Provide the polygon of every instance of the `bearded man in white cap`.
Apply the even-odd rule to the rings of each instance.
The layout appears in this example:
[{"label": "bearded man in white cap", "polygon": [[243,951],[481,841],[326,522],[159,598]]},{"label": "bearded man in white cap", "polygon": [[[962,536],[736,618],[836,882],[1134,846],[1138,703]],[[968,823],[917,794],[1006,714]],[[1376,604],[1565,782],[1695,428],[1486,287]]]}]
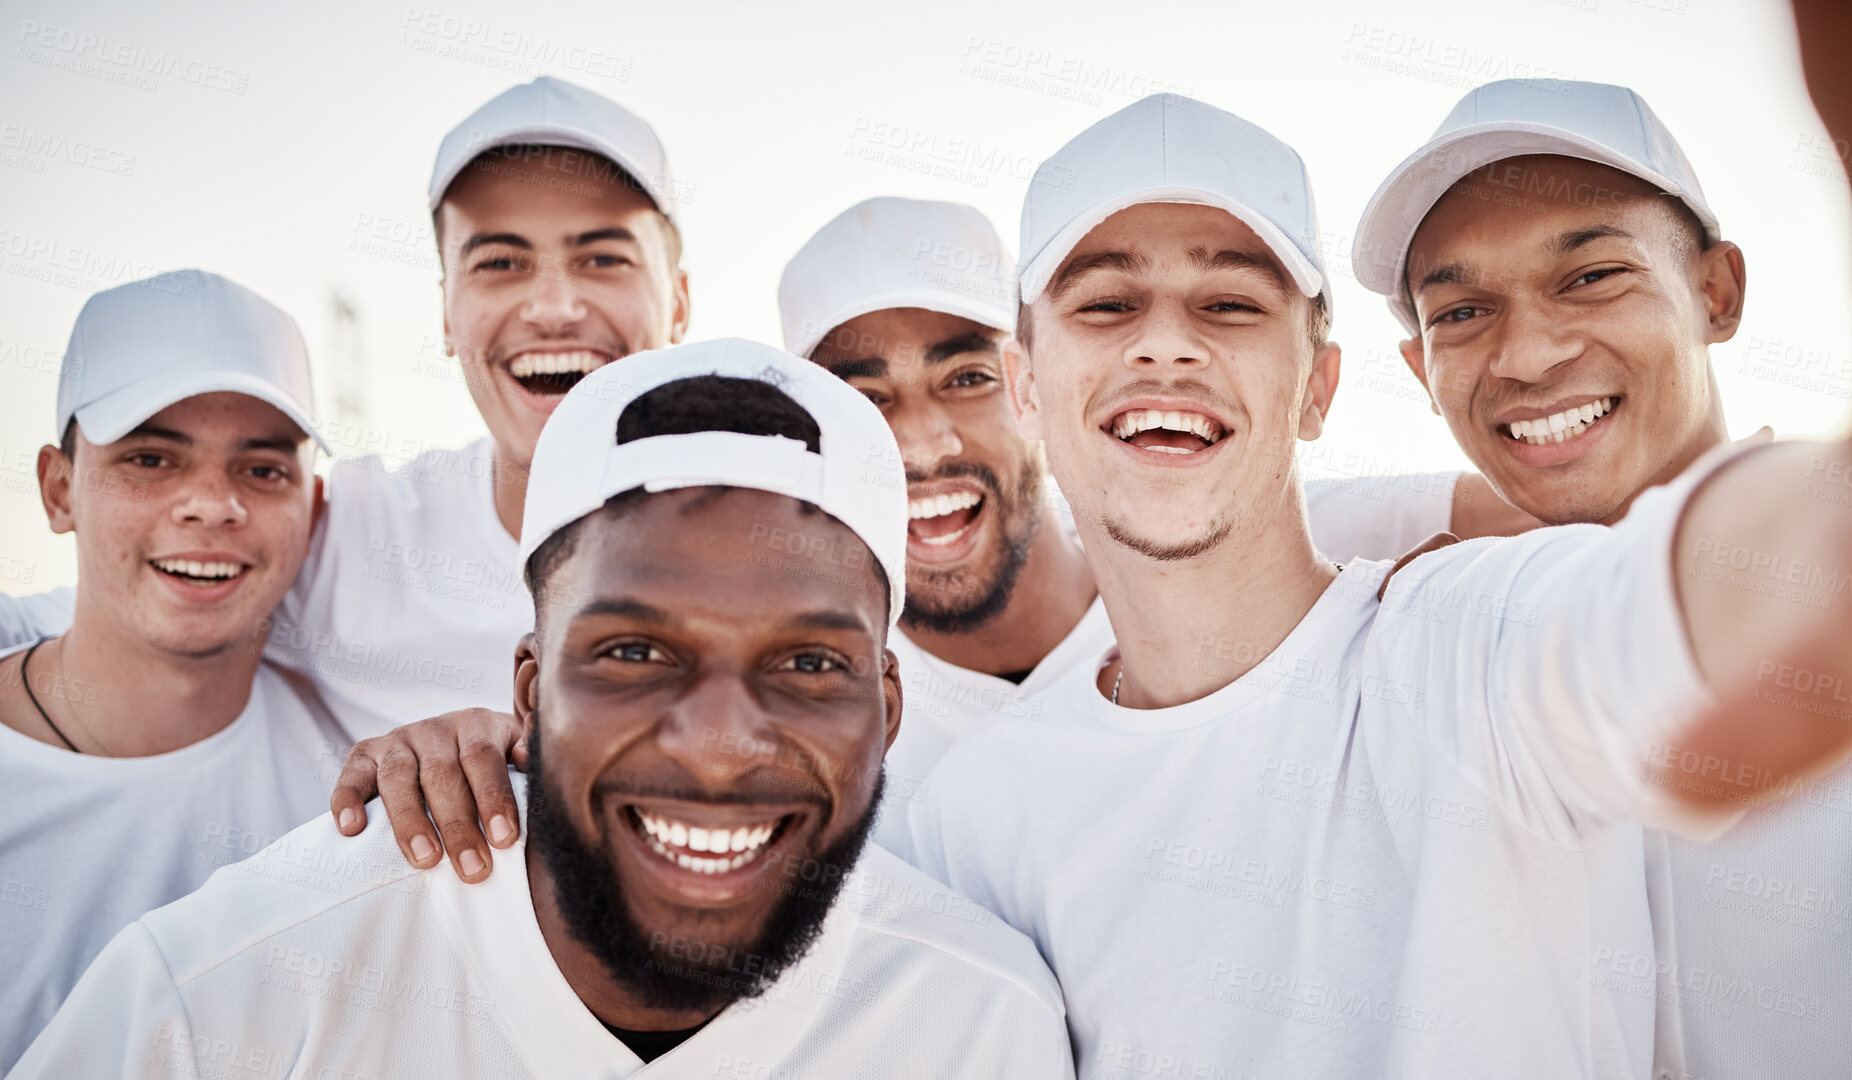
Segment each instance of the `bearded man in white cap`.
[{"label": "bearded man in white cap", "polygon": [[[1723,407],[1708,349],[1735,336],[1743,317],[1746,275],[1742,250],[1727,240],[1679,143],[1639,95],[1623,86],[1513,80],[1490,83],[1465,95],[1428,141],[1391,172],[1363,214],[1353,258],[1360,282],[1383,295],[1410,335],[1401,350],[1467,454],[1516,505],[1553,524],[1618,522],[1641,494],[1727,446]],[[1650,956],[1598,942],[1588,956],[1591,977],[1656,1001],[1654,1076],[1825,1075],[1852,1058],[1852,950],[1842,931],[1852,893],[1852,776],[1841,769],[1782,805],[1753,813],[1726,837],[1705,845],[1654,829],[1646,832],[1647,891],[1656,948]],[[1797,667],[1770,660],[1756,672],[1763,693],[1791,694]],[[1829,598],[1833,584],[1809,588],[1803,572],[1795,597]],[[1820,704],[1846,715],[1844,697]]]},{"label": "bearded man in white cap", "polygon": [[41,497],[53,531],[75,533],[79,568],[74,617],[63,635],[11,648],[0,662],[0,783],[10,809],[0,830],[7,916],[0,924],[0,1072],[10,1068],[107,941],[133,920],[194,890],[217,868],[250,855],[319,811],[350,740],[300,681],[260,660],[270,613],[296,574],[309,545],[315,507],[313,397],[306,349],[294,320],[253,293],[217,275],[188,270],[137,281],[91,296],[79,316],[61,367],[55,444],[37,456]]},{"label": "bearded man in white cap", "polygon": [[[532,602],[521,586],[516,558],[528,464],[543,423],[564,392],[587,372],[624,355],[679,341],[688,324],[689,294],[674,211],[676,190],[662,142],[646,122],[605,97],[556,78],[542,77],[490,99],[443,138],[427,193],[441,257],[444,336],[490,434],[462,449],[428,451],[398,466],[378,456],[338,462],[326,483],[327,504],[304,570],[277,613],[267,645],[270,657],[307,675],[352,731],[363,739],[422,718],[463,711],[463,766],[477,783],[495,788],[501,813],[487,818],[487,839],[475,819],[444,821],[453,865],[472,881],[488,874],[489,840],[504,846],[515,839],[504,768],[518,730],[503,714],[511,688],[507,651],[532,624]],[[422,833],[401,822],[407,858],[424,867],[441,857],[427,820]],[[410,754],[392,761],[388,777],[416,792],[422,764]],[[453,755],[426,771],[433,785],[463,785]],[[359,802],[341,805],[350,833],[362,827]],[[62,628],[56,619],[36,624],[41,634]]]},{"label": "bearded man in white cap", "polygon": [[157,1076],[237,1066],[272,1075],[503,1077],[948,1076],[1071,1077],[1058,988],[1023,936],[865,840],[877,808],[881,758],[901,719],[900,677],[885,641],[904,603],[905,499],[897,446],[877,410],[826,371],[764,345],[718,340],[631,358],[589,375],[558,407],[537,444],[519,553],[540,613],[517,649],[514,703],[531,741],[524,842],[485,885],[466,886],[445,868],[420,873],[404,864],[382,819],[352,842],[320,819],[182,902],[145,917],[112,942],[13,1076]]},{"label": "bearded man in white cap", "polygon": [[[1292,444],[1319,429],[1338,376],[1311,192],[1299,157],[1267,132],[1203,103],[1164,94],[1135,104],[1077,136],[1051,160],[1085,181],[1072,191],[1032,186],[1024,210],[1018,343],[1007,350],[1013,405],[1076,507],[1076,522],[1119,644],[1045,698],[1041,724],[1005,720],[954,745],[911,810],[911,852],[920,865],[1030,933],[1062,984],[1082,1075],[1642,1075],[1651,1063],[1652,1002],[1590,983],[1589,949],[1597,941],[1651,947],[1641,870],[1641,822],[1709,833],[1741,815],[1683,791],[1685,760],[1654,757],[1696,719],[1712,692],[1745,681],[1796,625],[1852,633],[1852,603],[1807,612],[1704,571],[1712,552],[1747,548],[1843,575],[1852,569],[1852,513],[1805,494],[1807,471],[1846,468],[1846,443],[1761,447],[1646,494],[1616,529],[1559,529],[1457,545],[1416,559],[1379,594],[1388,563],[1326,561],[1310,538]],[[1801,772],[1843,756],[1849,732],[1797,712],[1782,744],[1762,746],[1738,728],[1734,768]],[[1195,414],[1187,432],[1149,421],[1168,412]],[[1852,656],[1840,655],[1822,676],[1852,678]]]}]

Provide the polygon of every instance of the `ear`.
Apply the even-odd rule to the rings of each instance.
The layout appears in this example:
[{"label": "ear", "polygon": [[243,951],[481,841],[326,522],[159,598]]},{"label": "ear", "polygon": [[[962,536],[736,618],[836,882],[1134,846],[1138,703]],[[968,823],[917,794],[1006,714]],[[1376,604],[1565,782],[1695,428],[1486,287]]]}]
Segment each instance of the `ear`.
[{"label": "ear", "polygon": [[514,678],[514,712],[527,734],[531,736],[535,720],[537,704],[537,681],[539,673],[539,659],[536,649],[535,635],[530,631],[522,637],[517,644],[514,656],[515,669]]},{"label": "ear", "polygon": [[885,651],[882,681],[886,726],[884,752],[892,746],[898,735],[902,718],[903,694],[898,660],[894,652],[890,649]]},{"label": "ear", "polygon": [[1324,421],[1336,392],[1339,376],[1341,349],[1335,342],[1327,341],[1316,351],[1307,384],[1299,421],[1298,438],[1307,441],[1316,440],[1321,435]]},{"label": "ear", "polygon": [[1442,414],[1425,371],[1425,351],[1423,339],[1419,336],[1399,342],[1398,348],[1406,364],[1429,396],[1431,409],[1437,416]]},{"label": "ear", "polygon": [[671,344],[678,344],[682,342],[689,324],[691,307],[687,271],[677,268],[674,273],[674,302],[671,327],[669,340]]},{"label": "ear", "polygon": [[74,464],[59,448],[48,444],[41,447],[37,460],[37,473],[42,503],[51,529],[56,535],[74,531],[74,519],[70,503]]},{"label": "ear", "polygon": [[1746,269],[1742,252],[1738,246],[1728,241],[1720,241],[1698,256],[1698,285],[1704,298],[1707,323],[1706,344],[1716,344],[1730,340],[1740,325],[1746,290]]},{"label": "ear", "polygon": [[1033,441],[1042,441],[1044,437],[1040,414],[1039,392],[1036,386],[1029,354],[1014,337],[1004,343],[1001,354],[1011,409],[1016,418],[1019,431],[1024,438]]}]

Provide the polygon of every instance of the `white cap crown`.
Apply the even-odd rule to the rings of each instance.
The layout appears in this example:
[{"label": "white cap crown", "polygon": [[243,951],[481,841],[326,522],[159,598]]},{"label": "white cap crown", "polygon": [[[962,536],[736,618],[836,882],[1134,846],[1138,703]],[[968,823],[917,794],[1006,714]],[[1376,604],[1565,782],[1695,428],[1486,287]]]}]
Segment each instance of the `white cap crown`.
[{"label": "white cap crown", "polygon": [[804,358],[836,327],[862,314],[896,308],[921,308],[962,317],[1009,333],[1014,327],[1014,290],[1010,280],[1013,257],[987,218],[975,208],[955,203],[881,197],[858,203],[823,226],[785,266],[778,289],[785,348]]},{"label": "white cap crown", "polygon": [[[588,151],[608,159],[624,170],[664,215],[675,221],[671,196],[674,190],[667,154],[651,125],[613,101],[577,85],[549,76],[510,88],[484,104],[444,137],[437,154],[428,191],[429,208],[435,212],[452,182],[478,156],[497,147],[516,145],[556,146]],[[568,162],[554,163],[564,169]]]},{"label": "white cap crown", "polygon": [[1352,262],[1360,284],[1389,298],[1391,310],[1411,333],[1419,327],[1402,294],[1409,246],[1426,215],[1453,184],[1481,168],[1508,158],[1531,155],[1561,155],[1600,163],[1638,177],[1681,199],[1698,218],[1711,242],[1720,238],[1719,223],[1707,204],[1693,167],[1668,129],[1635,91],[1618,85],[1562,80],[1502,80],[1477,87],[1462,98],[1425,144],[1406,159],[1381,184],[1364,211],[1353,242]]},{"label": "white cap crown", "polygon": [[77,317],[61,368],[57,402],[57,438],[74,417],[88,440],[99,445],[115,442],[159,411],[186,398],[213,392],[237,392],[272,404],[327,451],[328,447],[312,420],[314,396],[307,349],[298,326],[290,316],[258,295],[216,274],[190,269],[165,273],[92,295]]},{"label": "white cap crown", "polygon": [[1025,199],[1021,225],[1021,299],[1030,304],[1039,298],[1066,257],[1086,234],[1117,211],[1145,203],[1192,203],[1222,208],[1253,229],[1281,262],[1302,293],[1331,300],[1318,242],[1316,211],[1307,171],[1297,153],[1273,135],[1241,118],[1194,99],[1168,93],[1149,96],[1094,124],[1063,146],[1038,171]]},{"label": "white cap crown", "polygon": [[[611,496],[640,487],[651,493],[691,486],[732,486],[768,491],[811,502],[843,523],[868,546],[890,586],[889,627],[897,622],[905,601],[906,482],[897,442],[881,412],[860,393],[819,366],[771,347],[740,339],[722,339],[642,352],[599,368],[574,386],[551,414],[538,441],[529,475],[520,544],[521,566],[552,535],[600,508]],[[821,432],[819,453],[792,439],[718,431],[654,436],[617,444],[617,419],[638,396],[665,384],[705,374],[765,381],[789,396],[816,421]]]}]

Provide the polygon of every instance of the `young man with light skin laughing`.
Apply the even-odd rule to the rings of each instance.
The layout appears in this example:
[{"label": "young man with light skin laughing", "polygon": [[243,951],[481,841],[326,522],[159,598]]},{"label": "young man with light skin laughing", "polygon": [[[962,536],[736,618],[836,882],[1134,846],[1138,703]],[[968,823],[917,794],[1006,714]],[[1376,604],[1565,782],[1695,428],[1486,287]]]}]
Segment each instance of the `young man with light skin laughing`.
[{"label": "young man with light skin laughing", "polygon": [[[779,292],[786,348],[845,379],[880,408],[898,440],[910,498],[907,605],[893,642],[911,705],[901,734],[885,759],[887,783],[875,841],[905,854],[907,805],[923,796],[925,778],[952,741],[994,719],[1033,715],[1033,698],[1111,644],[1111,628],[1074,534],[1048,479],[1041,447],[1018,433],[1004,387],[1002,351],[1015,321],[1012,257],[984,215],[965,205],[888,197],[863,201],[824,225],[785,266]],[[1524,529],[1529,520],[1492,495],[1480,476],[1385,478],[1309,485],[1308,508],[1315,543],[1332,558],[1391,557],[1444,530],[1469,536]],[[451,776],[463,775],[461,726],[476,717],[444,717],[411,726],[357,750],[332,800],[334,813],[361,809],[377,786],[395,826],[417,830],[407,843],[476,845],[485,866],[490,854],[473,822],[511,815],[511,796],[498,771],[487,771],[488,790],[474,793],[465,783],[437,783],[421,793],[414,780],[448,755]],[[388,752],[419,761],[419,770],[400,769],[415,782],[391,782],[372,771]],[[471,823],[461,838],[431,824]],[[1453,500],[1438,497],[1447,482],[1455,484]]]},{"label": "young man with light skin laughing", "polygon": [[[1613,524],[1647,488],[1667,481],[1728,442],[1709,347],[1732,338],[1742,317],[1746,268],[1738,246],[1722,238],[1692,168],[1643,100],[1623,87],[1583,83],[1493,83],[1469,93],[1431,139],[1386,179],[1359,226],[1355,264],[1411,332],[1401,351],[1470,457],[1519,506],[1551,524]],[[1804,912],[1852,893],[1852,846],[1843,799],[1850,778],[1843,770],[1799,799],[1753,814],[1729,836],[1706,845],[1654,830],[1646,835],[1648,897],[1658,950],[1651,973],[1630,970],[1617,976],[1657,998],[1654,1076],[1811,1075],[1829,1061],[1852,1060],[1852,1013],[1845,1004],[1852,951]],[[1734,987],[1772,988],[1780,998],[1723,1016],[1713,1006]],[[1613,949],[1589,957],[1594,978],[1617,978]],[[1764,910],[1791,902],[1799,920],[1771,921]],[[1770,661],[1756,682],[1772,686],[1784,667]]]},{"label": "young man with light skin laughing", "polygon": [[300,333],[286,314],[218,275],[180,270],[91,296],[78,319],[60,376],[57,444],[40,450],[37,476],[52,531],[75,534],[79,568],[74,620],[64,634],[10,649],[0,661],[0,789],[10,793],[0,834],[9,904],[0,931],[0,1071],[11,1067],[110,937],[142,914],[193,891],[217,868],[254,852],[319,811],[349,740],[301,683],[259,660],[268,617],[304,559],[317,506],[309,368]]},{"label": "young man with light skin laughing", "polygon": [[[536,448],[523,526],[522,566],[539,602],[536,626],[515,648],[515,705],[531,740],[527,843],[487,885],[467,886],[443,868],[422,875],[402,862],[382,820],[350,843],[319,819],[189,898],[136,922],[111,943],[14,1076],[162,1076],[233,1064],[276,1075],[501,1077],[932,1076],[1072,1077],[1058,987],[1025,938],[866,840],[878,803],[881,756],[901,723],[900,673],[884,642],[903,606],[906,509],[897,451],[880,414],[834,377],[772,348],[732,339],[659,350],[594,373],[560,405]],[[810,536],[836,557],[809,567],[767,557],[773,533]]]},{"label": "young man with light skin laughing", "polygon": [[[1023,319],[1005,361],[1023,434],[1044,440],[1053,477],[1074,496],[1077,526],[1119,644],[1043,698],[1042,722],[1001,721],[951,747],[911,811],[911,853],[921,866],[1032,936],[1062,984],[1082,1076],[1119,1076],[1161,1059],[1182,1076],[1235,1067],[1256,1075],[1641,1075],[1651,1066],[1652,1000],[1591,982],[1587,960],[1596,942],[1652,953],[1642,878],[1642,823],[1714,832],[1738,813],[1688,801],[1651,749],[1675,738],[1719,689],[1745,681],[1796,625],[1794,606],[1713,582],[1698,572],[1700,552],[1743,545],[1845,573],[1852,548],[1849,515],[1801,492],[1809,465],[1852,460],[1846,444],[1763,447],[1641,498],[1616,529],[1561,529],[1462,544],[1416,558],[1377,597],[1389,564],[1323,560],[1309,536],[1291,446],[1320,426],[1337,381],[1338,349],[1323,338],[1316,216],[1300,160],[1274,137],[1204,103],[1163,95],[1135,104],[1076,137],[1051,160],[1086,180],[1073,192],[1032,187],[1023,212]],[[1130,412],[1188,410],[1208,420],[1211,438],[1136,430]],[[1845,753],[1845,730],[1815,731],[1798,759],[1816,768]],[[1852,625],[1843,602],[1818,615],[1844,634]]]}]

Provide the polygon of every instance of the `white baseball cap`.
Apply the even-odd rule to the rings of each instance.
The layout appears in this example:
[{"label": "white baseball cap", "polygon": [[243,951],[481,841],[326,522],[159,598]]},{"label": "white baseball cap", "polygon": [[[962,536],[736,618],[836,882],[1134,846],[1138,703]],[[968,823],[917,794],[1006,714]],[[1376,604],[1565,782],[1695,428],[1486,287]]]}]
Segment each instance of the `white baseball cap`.
[{"label": "white baseball cap", "polygon": [[429,208],[435,212],[450,185],[471,161],[483,153],[501,146],[534,145],[566,147],[599,154],[622,168],[651,199],[657,210],[674,221],[669,194],[673,189],[667,156],[659,138],[647,122],[614,102],[583,87],[549,76],[541,76],[528,83],[510,88],[484,104],[444,137],[437,154],[429,187]]},{"label": "white baseball cap", "polygon": [[187,398],[211,392],[238,392],[275,406],[326,451],[332,450],[313,423],[313,390],[307,349],[297,323],[286,313],[254,293],[218,275],[193,269],[165,273],[94,294],[79,313],[62,363],[57,400],[57,438],[74,417],[88,441],[101,445],[115,442],[162,409]]},{"label": "white baseball cap", "polygon": [[[868,546],[887,578],[890,594],[889,628],[897,622],[905,602],[906,482],[897,442],[883,415],[861,393],[817,365],[777,349],[741,339],[720,339],[642,352],[601,367],[578,382],[551,413],[538,440],[529,475],[519,553],[521,566],[553,534],[600,508],[609,497],[639,487],[653,493],[689,486],[729,486],[767,491],[810,502],[842,522]],[[717,431],[653,436],[617,444],[617,418],[636,397],[665,384],[704,374],[759,380],[779,388],[812,416],[821,432],[819,453],[795,439]]]},{"label": "white baseball cap", "polygon": [[1315,205],[1305,166],[1295,151],[1268,132],[1232,114],[1188,97],[1167,93],[1147,97],[1094,124],[1063,146],[1039,169],[1025,199],[1021,225],[1022,264],[1018,275],[1023,303],[1035,303],[1076,244],[1113,213],[1146,202],[1200,204],[1224,209],[1255,231],[1276,256],[1304,295],[1331,298],[1319,248]]},{"label": "white baseball cap", "polygon": [[1364,211],[1353,242],[1352,261],[1357,280],[1371,291],[1388,296],[1390,307],[1407,330],[1419,331],[1415,313],[1402,296],[1408,251],[1414,235],[1431,209],[1454,183],[1485,166],[1511,157],[1546,154],[1589,160],[1634,175],[1681,199],[1700,220],[1711,243],[1721,238],[1717,219],[1709,208],[1692,167],[1671,133],[1635,91],[1618,85],[1562,80],[1501,80],[1475,88],[1461,99],[1424,146],[1404,160],[1379,187]]},{"label": "white baseball cap", "polygon": [[1014,290],[1010,280],[1013,258],[987,218],[975,208],[955,203],[883,197],[860,202],[824,225],[785,266],[778,289],[785,347],[792,353],[806,358],[832,329],[862,314],[896,308],[920,308],[958,316],[1010,333],[1014,326]]}]

